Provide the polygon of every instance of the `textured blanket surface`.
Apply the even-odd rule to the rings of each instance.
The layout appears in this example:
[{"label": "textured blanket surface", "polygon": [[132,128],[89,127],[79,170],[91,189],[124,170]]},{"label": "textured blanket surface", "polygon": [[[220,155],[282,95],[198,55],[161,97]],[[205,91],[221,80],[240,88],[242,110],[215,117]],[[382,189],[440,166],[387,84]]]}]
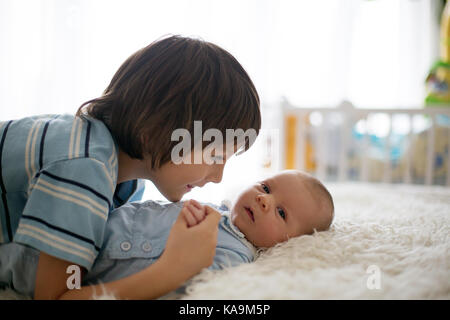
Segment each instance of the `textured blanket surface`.
[{"label": "textured blanket surface", "polygon": [[[203,271],[193,279],[184,295],[169,295],[164,298],[199,299],[450,299],[450,188],[397,185],[347,183],[328,185],[335,201],[335,220],[329,231],[292,239],[261,253],[258,259],[253,263],[218,271]],[[26,298],[8,290],[0,291],[0,299]]]}]

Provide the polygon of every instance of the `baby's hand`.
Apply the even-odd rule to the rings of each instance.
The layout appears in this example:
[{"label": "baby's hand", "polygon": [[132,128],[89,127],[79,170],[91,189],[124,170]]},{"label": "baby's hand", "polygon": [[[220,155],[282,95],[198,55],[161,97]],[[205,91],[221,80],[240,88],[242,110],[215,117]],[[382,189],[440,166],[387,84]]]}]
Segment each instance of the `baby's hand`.
[{"label": "baby's hand", "polygon": [[188,225],[188,227],[191,227],[196,225],[203,221],[206,215],[206,211],[205,206],[202,205],[195,200],[189,200],[185,202],[184,201],[183,207],[181,211]]}]

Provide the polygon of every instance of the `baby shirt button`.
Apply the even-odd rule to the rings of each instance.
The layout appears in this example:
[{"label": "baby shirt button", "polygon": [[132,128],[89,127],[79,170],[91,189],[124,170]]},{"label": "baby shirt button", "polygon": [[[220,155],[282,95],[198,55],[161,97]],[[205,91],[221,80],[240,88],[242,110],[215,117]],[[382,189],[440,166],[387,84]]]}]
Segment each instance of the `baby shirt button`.
[{"label": "baby shirt button", "polygon": [[147,241],[145,241],[142,245],[142,250],[146,252],[148,252],[152,250],[152,248],[151,244]]},{"label": "baby shirt button", "polygon": [[124,241],[120,244],[120,248],[123,250],[121,251],[129,251],[131,248],[131,243],[128,241]]}]

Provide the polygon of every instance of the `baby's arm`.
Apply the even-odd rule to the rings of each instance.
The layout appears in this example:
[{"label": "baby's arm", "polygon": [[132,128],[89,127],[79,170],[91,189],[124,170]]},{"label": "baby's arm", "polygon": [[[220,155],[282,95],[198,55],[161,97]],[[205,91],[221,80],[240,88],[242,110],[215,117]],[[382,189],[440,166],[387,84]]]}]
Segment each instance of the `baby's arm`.
[{"label": "baby's arm", "polygon": [[214,259],[214,261],[212,265],[207,268],[213,270],[219,270],[230,267],[234,267],[240,265],[244,263],[250,263],[254,260],[249,259],[249,257],[237,251],[230,249],[231,248],[216,247],[216,253]]}]

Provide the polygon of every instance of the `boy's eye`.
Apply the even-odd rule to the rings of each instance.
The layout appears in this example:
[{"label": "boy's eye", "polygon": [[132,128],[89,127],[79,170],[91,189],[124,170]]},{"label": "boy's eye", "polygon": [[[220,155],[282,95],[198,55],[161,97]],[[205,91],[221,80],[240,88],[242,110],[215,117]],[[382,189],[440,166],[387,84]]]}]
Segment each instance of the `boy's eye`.
[{"label": "boy's eye", "polygon": [[268,186],[263,183],[261,183],[261,185],[263,189],[266,193],[270,193],[270,191],[268,187]]},{"label": "boy's eye", "polygon": [[211,162],[215,163],[219,163],[220,164],[224,163],[225,159],[223,155],[211,155],[210,158]]},{"label": "boy's eye", "polygon": [[279,208],[277,208],[277,210],[279,214],[284,220],[286,219],[286,215],[283,209]]}]

